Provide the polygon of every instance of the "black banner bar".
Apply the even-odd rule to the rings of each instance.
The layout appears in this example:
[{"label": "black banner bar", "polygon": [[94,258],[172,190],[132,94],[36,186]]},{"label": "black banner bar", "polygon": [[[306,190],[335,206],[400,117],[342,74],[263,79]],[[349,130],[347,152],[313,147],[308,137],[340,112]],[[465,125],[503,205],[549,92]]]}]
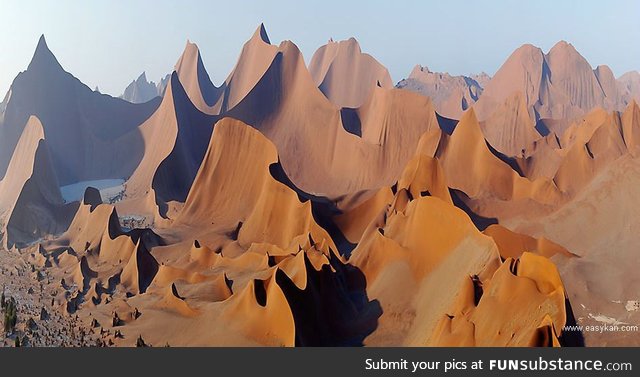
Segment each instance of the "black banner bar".
[{"label": "black banner bar", "polygon": [[637,376],[640,369],[640,348],[566,348],[562,349],[518,348],[327,348],[148,348],[109,349],[89,348],[72,349],[53,348],[0,349],[0,364],[8,368],[2,371],[18,370],[23,376],[42,375],[133,376],[194,376],[198,375],[219,376],[322,376],[326,377],[351,376],[471,376],[550,375]]}]

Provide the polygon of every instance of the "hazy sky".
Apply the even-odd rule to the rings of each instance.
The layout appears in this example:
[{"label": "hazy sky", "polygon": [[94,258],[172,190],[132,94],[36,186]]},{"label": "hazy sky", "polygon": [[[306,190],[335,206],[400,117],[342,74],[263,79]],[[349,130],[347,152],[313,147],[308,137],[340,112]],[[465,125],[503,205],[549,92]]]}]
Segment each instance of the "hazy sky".
[{"label": "hazy sky", "polygon": [[375,1],[326,0],[322,1],[279,0],[251,1],[46,1],[0,0],[0,101],[16,74],[27,67],[40,35],[44,33],[49,46],[65,69],[91,87],[99,86],[102,92],[117,95],[144,70],[154,82],[172,70],[188,39],[199,44],[205,65],[214,83],[220,84],[231,70],[244,43],[262,21],[273,44],[288,39],[297,44],[308,62],[314,51],[331,37],[338,40],[356,36],[364,52],[370,53],[389,69],[395,82],[407,76],[415,64],[427,65],[431,70],[462,74],[484,71],[493,74],[516,47],[530,42],[546,51],[561,39],[571,42],[592,65],[608,64],[617,76],[627,71],[640,69],[640,0],[590,1],[549,0],[523,1],[519,0]]}]

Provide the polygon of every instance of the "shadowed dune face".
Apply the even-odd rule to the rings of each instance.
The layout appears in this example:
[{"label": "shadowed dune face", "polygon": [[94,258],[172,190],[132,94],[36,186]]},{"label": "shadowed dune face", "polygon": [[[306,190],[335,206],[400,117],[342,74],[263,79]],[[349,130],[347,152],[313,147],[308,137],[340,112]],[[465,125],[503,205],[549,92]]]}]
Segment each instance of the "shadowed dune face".
[{"label": "shadowed dune face", "polygon": [[211,81],[208,74],[205,69],[199,50],[196,44],[187,41],[184,52],[178,61],[175,66],[175,71],[180,79],[186,90],[190,99],[200,111],[208,113],[218,100],[224,91],[224,87],[218,88]]},{"label": "shadowed dune face", "polygon": [[[179,80],[195,107],[203,112],[236,118],[258,129],[277,146],[282,167],[294,184],[307,193],[328,197],[333,200],[348,202],[351,194],[392,184],[415,148],[417,141],[424,131],[438,127],[430,102],[424,97],[398,90],[388,89],[390,85],[367,84],[367,96],[362,99],[362,105],[351,112],[360,122],[360,137],[346,130],[339,109],[329,101],[317,87],[297,47],[288,41],[276,46],[270,44],[262,25],[244,46],[237,64],[223,86],[225,91],[215,106],[210,107],[198,102],[202,94],[196,83],[194,63],[185,66],[186,56],[198,55],[194,45],[189,45],[177,66]],[[355,40],[347,43],[353,45],[336,64],[349,61],[352,54],[360,53]],[[379,66],[378,62],[371,62],[364,56],[362,66]],[[183,66],[192,68],[183,72]]]},{"label": "shadowed dune face", "polygon": [[156,169],[152,186],[159,200],[166,202],[174,200],[184,202],[191,185],[204,156],[216,117],[205,114],[193,107],[178,79],[177,75],[173,75],[171,81],[171,94],[173,98],[172,104],[176,115],[176,121],[177,133],[173,149]]},{"label": "shadowed dune face", "polygon": [[56,175],[60,184],[65,185],[81,181],[110,178],[126,178],[132,173],[144,153],[144,145],[137,128],[158,107],[159,99],[144,104],[136,105],[92,91],[69,73],[65,72],[46,45],[42,36],[28,69],[17,76],[11,87],[11,95],[7,102],[0,132],[0,176],[4,176],[17,142],[29,117],[35,114],[42,122]]},{"label": "shadowed dune face", "polygon": [[[178,63],[171,87],[157,111],[139,129],[149,150],[127,184],[128,198],[145,197],[150,191],[146,184],[149,174],[154,176],[153,189],[156,201],[162,208],[166,202],[175,201],[183,202],[202,158],[208,136],[216,120],[222,115],[239,119],[261,131],[277,146],[281,164],[290,180],[302,191],[338,201],[342,207],[355,205],[353,194],[392,184],[402,167],[408,160],[420,136],[424,131],[437,128],[438,124],[430,103],[424,97],[398,90],[373,87],[364,105],[352,111],[352,117],[360,122],[360,137],[347,131],[343,123],[340,110],[330,103],[316,87],[297,47],[288,41],[276,46],[270,45],[262,26],[245,45],[235,68],[223,86],[223,93],[214,107],[205,103],[197,72],[203,69],[196,45],[189,44]],[[164,139],[158,146],[150,142],[159,128],[166,128]],[[160,213],[166,217],[169,210],[160,208]]]},{"label": "shadowed dune face", "polygon": [[[162,97],[138,106],[93,92],[63,70],[42,40],[27,71],[19,75],[3,103],[0,130],[0,152],[8,155],[4,177],[0,182],[0,240],[33,267],[34,276],[52,296],[51,309],[103,328],[101,339],[110,345],[129,346],[141,335],[147,344],[186,346],[550,346],[571,345],[576,334],[563,332],[564,324],[637,323],[637,292],[634,215],[640,109],[633,99],[636,81],[632,73],[617,80],[605,65],[594,69],[568,44],[560,43],[547,53],[527,44],[514,53],[495,76],[454,77],[421,69],[409,78],[426,84],[426,96],[393,87],[386,68],[362,51],[354,39],[321,46],[307,67],[297,46],[289,41],[272,45],[262,24],[244,45],[236,66],[219,88],[212,83],[197,46],[189,42],[165,84]],[[104,203],[98,188],[87,188],[81,202],[65,203],[59,187],[69,183],[111,177],[127,180],[114,204]],[[585,344],[634,344],[635,338],[585,334]],[[611,282],[613,274],[626,278]]]},{"label": "shadowed dune face", "polygon": [[62,198],[52,163],[42,124],[37,118],[32,116],[27,123],[16,147],[16,151],[7,168],[7,173],[4,179],[0,181],[0,237],[3,247],[10,248],[16,245],[25,245],[45,235],[56,234],[66,229],[75,209],[75,205],[66,205]]}]

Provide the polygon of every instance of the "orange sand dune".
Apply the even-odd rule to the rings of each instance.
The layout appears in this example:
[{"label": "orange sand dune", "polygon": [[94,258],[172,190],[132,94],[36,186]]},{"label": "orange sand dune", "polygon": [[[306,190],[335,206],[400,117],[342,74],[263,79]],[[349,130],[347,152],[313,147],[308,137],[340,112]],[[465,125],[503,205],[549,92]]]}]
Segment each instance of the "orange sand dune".
[{"label": "orange sand dune", "polygon": [[[441,134],[437,128],[424,134],[394,187],[374,196],[379,203],[386,202],[378,217],[367,226],[348,263],[340,256],[330,235],[314,219],[310,201],[301,202],[297,194],[271,174],[279,162],[276,146],[258,131],[237,120],[224,118],[214,126],[209,145],[181,212],[169,228],[161,229],[161,237],[149,230],[122,231],[114,207],[101,203],[98,191],[89,188],[68,231],[37,251],[47,260],[57,260],[55,274],[63,287],[76,293],[54,298],[62,310],[104,323],[114,322],[121,336],[111,340],[125,346],[140,333],[150,344],[193,345],[284,345],[363,344],[428,345],[461,344],[484,345],[558,345],[559,330],[565,322],[564,291],[552,263],[523,254],[520,264],[510,259],[501,263],[499,249],[491,238],[481,234],[463,211],[453,206],[445,171],[433,157]],[[499,289],[516,284],[519,288],[506,299]],[[504,313],[505,321],[491,322],[497,312]],[[516,325],[505,320],[516,315],[521,319]],[[467,332],[471,325],[484,330],[480,333]],[[523,300],[515,314],[513,300]],[[481,295],[478,286],[491,287]],[[451,294],[434,294],[448,289]]]},{"label": "orange sand dune", "polygon": [[616,81],[610,69],[606,66],[599,66],[594,70],[584,57],[579,54],[572,45],[564,41],[560,41],[546,54],[540,49],[531,45],[524,45],[513,52],[487,85],[475,106],[479,118],[484,124],[483,129],[488,141],[498,150],[510,156],[518,156],[535,141],[546,134],[544,130],[537,129],[536,125],[541,119],[570,121],[582,116],[596,107],[600,107],[608,111],[623,110],[633,98],[622,89],[623,84]]},{"label": "orange sand dune", "polygon": [[[490,150],[483,136],[473,108],[465,112],[452,135],[444,135],[436,154],[441,163],[448,181],[448,186],[462,191],[472,198],[488,197],[503,201],[516,200],[531,200],[546,205],[557,203],[562,199],[562,195],[554,184],[549,179],[538,179],[531,181],[521,176],[510,166]],[[465,169],[460,169],[461,165]]]},{"label": "orange sand dune", "polygon": [[518,258],[526,252],[536,253],[543,256],[550,258],[556,255],[568,257],[576,256],[561,246],[544,238],[536,239],[526,235],[516,233],[498,224],[493,224],[483,231],[484,234],[493,238],[497,245],[502,259],[513,258]]},{"label": "orange sand dune", "polygon": [[[559,336],[566,321],[564,289],[556,268],[545,256],[562,255],[568,257],[574,256],[562,247],[543,238],[539,240],[512,232],[496,224],[485,231],[491,238],[482,235],[464,212],[454,206],[447,185],[448,180],[437,159],[427,156],[424,141],[392,190],[381,190],[370,200],[352,211],[337,217],[336,223],[352,242],[359,242],[348,262],[360,269],[366,278],[366,290],[368,297],[379,301],[382,309],[377,328],[363,341],[369,345],[494,345],[559,345]],[[372,219],[362,234],[358,231],[364,216]],[[373,217],[369,214],[377,208],[379,215]],[[506,319],[519,317],[517,324]],[[497,316],[503,320],[494,321]]]},{"label": "orange sand dune", "polygon": [[361,52],[360,46],[354,38],[343,41],[335,42],[331,40],[325,45],[320,47],[311,58],[309,65],[309,70],[315,83],[331,102],[340,107],[353,108],[361,107],[370,95],[373,88],[377,86],[385,88],[391,88],[393,84],[387,69],[370,55]]},{"label": "orange sand dune", "polygon": [[601,170],[622,156],[629,153],[633,155],[636,149],[634,118],[638,113],[638,105],[633,101],[622,114],[615,112],[609,113],[602,109],[596,109],[570,125],[563,134],[561,138],[555,138],[536,144],[532,149],[527,151],[526,158],[518,159],[518,163],[526,177],[535,178],[544,177],[553,179],[559,189],[568,194],[573,196],[589,183]]},{"label": "orange sand dune", "polygon": [[[365,199],[360,194],[392,183],[410,156],[420,135],[426,130],[438,128],[437,120],[428,99],[404,91],[375,87],[363,105],[347,116],[328,101],[316,87],[297,47],[290,42],[284,42],[278,47],[270,44],[262,25],[245,45],[237,64],[224,85],[224,91],[216,105],[203,104],[204,86],[198,77],[206,75],[196,45],[188,44],[176,67],[176,73],[159,108],[138,130],[147,147],[141,162],[127,183],[126,196],[131,199],[127,205],[118,205],[124,213],[140,213],[158,221],[157,211],[164,217],[177,217],[170,207],[162,209],[168,201],[184,202],[204,154],[211,131],[220,114],[239,119],[263,132],[277,146],[282,167],[295,186],[310,194],[325,196],[337,202],[340,207],[352,207]],[[154,211],[153,200],[162,208]]]},{"label": "orange sand dune", "polygon": [[[143,333],[145,339],[153,343],[160,339],[173,345],[307,345],[357,342],[362,330],[349,328],[350,321],[355,321],[358,313],[344,283],[347,267],[327,232],[314,222],[309,201],[301,204],[295,192],[271,176],[270,166],[278,161],[275,146],[256,130],[238,121],[226,118],[216,124],[209,149],[182,211],[171,228],[163,230],[162,239],[149,230],[123,231],[117,221],[117,214],[111,205],[101,204],[95,190],[89,188],[68,232],[45,245],[51,258],[62,250],[72,253],[73,263],[65,262],[65,270],[57,271],[64,287],[72,284],[80,290],[63,305],[68,312],[91,307],[91,313],[101,323],[108,323],[115,312],[123,323],[118,329],[126,336],[115,340],[123,344],[130,334]],[[183,325],[160,334],[157,328],[177,320]],[[196,241],[181,241],[195,235],[199,237]],[[317,317],[319,312],[334,320]],[[86,310],[80,310],[80,315],[88,315]],[[137,319],[134,311],[143,313]]]},{"label": "orange sand dune", "polygon": [[[438,127],[436,118],[428,99],[404,91],[375,87],[362,106],[354,110],[348,118],[318,90],[298,48],[287,40],[279,46],[272,46],[261,25],[244,47],[235,68],[225,83],[225,95],[221,97],[217,107],[209,113],[220,113],[238,119],[260,130],[277,146],[282,167],[296,186],[305,192],[351,203],[347,198],[351,194],[388,185],[397,179],[397,175],[410,156],[420,135],[426,130]],[[189,92],[198,89],[188,84],[183,84],[190,99],[199,96]],[[180,81],[195,82],[192,68],[188,79],[179,74]]]},{"label": "orange sand dune", "polygon": [[[564,289],[554,265],[545,258],[523,254],[519,263],[510,258],[501,264],[497,246],[491,238],[481,235],[463,212],[438,198],[420,197],[409,202],[403,210],[393,209],[382,222],[371,226],[352,254],[350,262],[362,270],[367,279],[367,295],[381,302],[382,312],[376,331],[365,340],[366,345],[388,345],[395,344],[415,346],[434,345],[498,346],[559,345],[557,338],[566,320],[564,308]],[[537,329],[546,322],[553,330],[553,338],[542,340],[536,337]],[[506,319],[514,317],[518,318],[517,324]],[[518,264],[518,269],[509,266]]]},{"label": "orange sand dune", "polygon": [[[263,242],[277,246],[282,249],[290,248],[291,243],[305,242],[308,235],[318,242],[325,242],[327,247],[335,247],[327,233],[315,223],[312,217],[310,202],[301,203],[293,191],[272,177],[269,170],[270,166],[278,162],[278,156],[274,145],[267,141],[259,132],[236,120],[225,118],[215,125],[210,145],[183,209],[173,224],[177,227],[184,225],[207,232],[233,232],[235,241],[228,248],[248,248],[254,242]],[[240,175],[233,172],[244,172]],[[225,255],[225,248],[221,254]]]}]

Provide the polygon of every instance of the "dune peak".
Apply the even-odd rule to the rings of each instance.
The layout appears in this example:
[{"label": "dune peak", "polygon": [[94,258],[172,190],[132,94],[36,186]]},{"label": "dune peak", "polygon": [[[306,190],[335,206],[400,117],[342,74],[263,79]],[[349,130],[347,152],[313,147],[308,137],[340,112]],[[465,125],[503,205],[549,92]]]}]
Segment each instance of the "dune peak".
[{"label": "dune peak", "polygon": [[572,44],[564,40],[560,40],[551,48],[547,54],[549,56],[555,55],[559,55],[564,57],[564,59],[578,59],[586,61],[586,60],[576,49]]},{"label": "dune peak", "polygon": [[543,52],[541,48],[532,44],[526,43],[521,46],[514,51],[512,55],[513,56],[520,54],[525,55],[523,54],[528,54],[532,55],[537,54],[543,54]]},{"label": "dune peak", "polygon": [[575,50],[575,47],[570,43],[564,40],[560,40],[550,49],[553,50],[554,48],[561,49],[570,49]]},{"label": "dune peak", "polygon": [[629,79],[634,78],[640,78],[640,71],[634,70],[630,71],[629,71],[621,75],[618,79],[622,79],[629,78]]},{"label": "dune peak", "polygon": [[37,48],[35,49],[43,48],[47,48],[48,50],[47,42],[46,44],[46,39],[44,34],[41,34],[38,41]]},{"label": "dune peak", "polygon": [[44,34],[43,33],[40,37],[33,56],[31,61],[27,69],[32,69],[50,67],[57,67],[62,68],[55,56],[49,48],[46,41]]},{"label": "dune peak", "polygon": [[146,72],[144,70],[137,79],[136,81],[142,81],[146,82],[147,80],[146,76]]},{"label": "dune peak", "polygon": [[264,23],[260,23],[260,24],[254,33],[252,37],[252,39],[258,39],[258,38],[264,42],[264,43],[271,44],[270,40],[267,33]]}]

